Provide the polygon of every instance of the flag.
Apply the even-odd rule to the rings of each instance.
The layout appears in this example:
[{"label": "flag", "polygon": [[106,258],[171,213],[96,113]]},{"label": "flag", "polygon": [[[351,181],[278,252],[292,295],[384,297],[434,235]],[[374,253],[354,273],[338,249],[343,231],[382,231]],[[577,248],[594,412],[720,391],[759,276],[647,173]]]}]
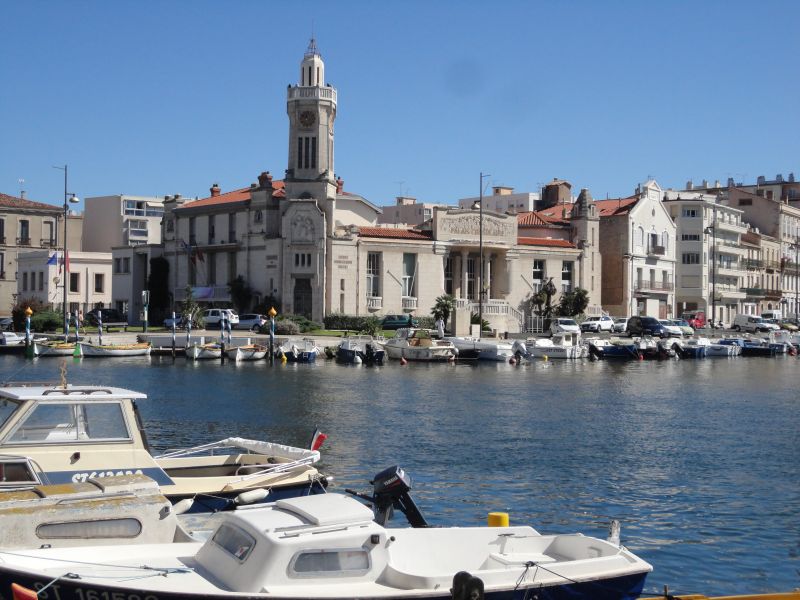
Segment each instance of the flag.
[{"label": "flag", "polygon": [[51,256],[50,256],[46,264],[48,265],[52,265],[54,266],[58,264],[58,253],[55,253]]},{"label": "flag", "polygon": [[35,591],[12,582],[11,587],[12,596],[13,600],[36,600],[38,596],[37,592]]},{"label": "flag", "polygon": [[66,258],[64,259],[65,265],[65,271],[68,273],[70,270],[70,264],[68,252],[65,248],[64,257]]},{"label": "flag", "polygon": [[202,251],[201,251],[199,247],[195,247],[195,252],[197,256],[197,257],[200,261],[204,262],[204,255]]},{"label": "flag", "polygon": [[323,443],[327,438],[328,436],[320,431],[319,429],[315,429],[314,434],[313,432],[310,448],[313,451],[319,450]]}]

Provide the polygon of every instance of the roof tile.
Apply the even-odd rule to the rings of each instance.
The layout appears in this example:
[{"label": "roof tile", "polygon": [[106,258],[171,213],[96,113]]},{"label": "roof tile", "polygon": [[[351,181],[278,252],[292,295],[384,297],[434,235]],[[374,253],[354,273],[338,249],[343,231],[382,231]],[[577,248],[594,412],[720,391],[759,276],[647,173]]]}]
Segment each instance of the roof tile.
[{"label": "roof tile", "polygon": [[31,209],[55,211],[62,211],[64,207],[29,200],[0,193],[0,207],[16,209]]},{"label": "roof tile", "polygon": [[522,237],[518,237],[518,245],[531,246],[545,246],[552,247],[575,248],[575,244],[566,240],[560,239],[544,238]]},{"label": "roof tile", "polygon": [[431,240],[433,236],[429,233],[423,232],[417,230],[379,227],[359,227],[359,236],[364,237],[391,238],[398,239]]}]

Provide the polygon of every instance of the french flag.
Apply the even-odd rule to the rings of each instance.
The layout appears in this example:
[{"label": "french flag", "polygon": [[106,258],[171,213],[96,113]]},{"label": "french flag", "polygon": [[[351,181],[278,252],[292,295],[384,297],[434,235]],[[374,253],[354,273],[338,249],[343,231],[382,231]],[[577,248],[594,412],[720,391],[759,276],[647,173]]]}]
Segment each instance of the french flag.
[{"label": "french flag", "polygon": [[310,448],[313,451],[317,451],[322,445],[328,436],[324,433],[319,430],[320,429],[315,429],[311,439]]}]

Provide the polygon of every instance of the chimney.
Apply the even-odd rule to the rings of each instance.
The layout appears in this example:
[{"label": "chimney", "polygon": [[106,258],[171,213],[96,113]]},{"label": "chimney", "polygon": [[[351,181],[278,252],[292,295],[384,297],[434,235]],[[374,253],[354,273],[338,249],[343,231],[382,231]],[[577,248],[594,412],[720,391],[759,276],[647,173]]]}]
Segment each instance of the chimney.
[{"label": "chimney", "polygon": [[776,181],[779,182],[783,182],[783,178],[782,174],[777,174],[776,177]]},{"label": "chimney", "polygon": [[757,185],[764,185],[766,181],[766,180],[765,176],[761,175],[757,177]]},{"label": "chimney", "polygon": [[706,189],[708,188],[708,181],[704,179],[702,181],[701,188]]},{"label": "chimney", "polygon": [[270,172],[266,171],[261,173],[258,177],[258,181],[259,187],[263,188],[272,187],[272,181],[273,179]]},{"label": "chimney", "polygon": [[344,182],[341,178],[342,177],[337,177],[336,182],[336,192],[337,194],[341,194],[343,190]]},{"label": "chimney", "polygon": [[211,186],[210,191],[211,197],[215,197],[220,195],[221,190],[218,184],[219,183],[215,183]]}]

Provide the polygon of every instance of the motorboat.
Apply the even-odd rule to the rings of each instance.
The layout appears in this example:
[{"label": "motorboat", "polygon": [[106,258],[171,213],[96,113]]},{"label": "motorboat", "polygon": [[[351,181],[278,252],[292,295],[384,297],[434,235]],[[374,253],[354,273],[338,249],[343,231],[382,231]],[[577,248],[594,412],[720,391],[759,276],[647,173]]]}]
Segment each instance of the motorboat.
[{"label": "motorboat", "polygon": [[710,345],[707,338],[689,338],[673,342],[672,347],[678,354],[681,358],[688,359],[692,358],[697,359],[706,357],[708,349]]},{"label": "motorboat", "polygon": [[443,339],[452,343],[458,352],[458,358],[470,354],[474,354],[478,360],[501,362],[508,362],[515,354],[514,348],[512,343],[507,341],[490,338],[460,337],[445,337]]},{"label": "motorboat", "polygon": [[155,456],[151,454],[135,401],[146,399],[144,394],[120,388],[91,386],[18,386],[0,387],[0,489],[19,489],[41,484],[81,483],[93,477],[118,474],[144,474],[157,481],[165,495],[174,501],[195,497],[195,511],[225,508],[236,495],[249,490],[270,490],[265,499],[308,493],[321,478],[314,465],[320,458],[320,452],[271,442],[231,437],[194,447],[169,451]]},{"label": "motorboat", "polygon": [[748,338],[735,337],[725,338],[719,340],[719,344],[724,345],[731,345],[738,346],[742,356],[752,356],[773,357],[778,353],[776,348],[766,343],[766,340],[756,340]]},{"label": "motorboat", "polygon": [[443,362],[455,360],[457,353],[456,348],[450,341],[434,338],[431,330],[418,328],[401,328],[396,331],[396,335],[385,343],[384,347],[389,357],[395,359],[404,359],[410,361]]},{"label": "motorboat", "polygon": [[554,334],[549,338],[539,337],[526,340],[525,345],[528,355],[535,357],[544,357],[556,359],[575,359],[582,358],[588,355],[587,351],[582,342],[580,333],[568,331],[562,331]]},{"label": "motorboat", "polygon": [[218,343],[206,343],[202,344],[194,344],[186,349],[186,356],[191,359],[194,360],[220,359],[222,355],[222,345]]},{"label": "motorboat", "polygon": [[75,355],[77,344],[76,342],[51,341],[35,341],[33,343],[33,353],[36,357],[59,356],[71,356]]},{"label": "motorboat", "polygon": [[61,600],[156,598],[160,600],[286,599],[323,598],[334,600],[365,598],[392,600],[506,599],[510,598],[631,599],[639,596],[652,566],[625,548],[613,534],[606,540],[578,534],[544,535],[531,526],[388,528],[376,521],[374,511],[352,496],[332,493],[290,498],[219,514],[207,538],[203,541],[182,536],[176,521],[165,514],[161,525],[168,540],[121,545],[105,542],[77,547],[42,547],[0,551],[0,596],[11,599],[13,590],[30,590],[31,596],[48,584]]},{"label": "motorboat", "polygon": [[255,344],[244,344],[246,345],[231,347],[226,350],[226,356],[230,359],[236,361],[254,361],[264,359],[268,350],[266,346]]},{"label": "motorboat", "polygon": [[149,342],[126,344],[95,345],[90,343],[80,342],[77,346],[76,355],[84,357],[119,357],[142,356],[149,356],[151,351],[151,346]]},{"label": "motorboat", "polygon": [[276,353],[280,357],[284,357],[289,362],[304,363],[315,362],[317,357],[321,352],[320,348],[316,345],[315,340],[307,337],[297,341],[291,340],[279,346]]},{"label": "motorboat", "polygon": [[344,337],[336,348],[335,357],[338,362],[349,364],[382,364],[386,353],[381,342],[386,342],[382,337],[380,341],[369,335],[355,335]]}]

